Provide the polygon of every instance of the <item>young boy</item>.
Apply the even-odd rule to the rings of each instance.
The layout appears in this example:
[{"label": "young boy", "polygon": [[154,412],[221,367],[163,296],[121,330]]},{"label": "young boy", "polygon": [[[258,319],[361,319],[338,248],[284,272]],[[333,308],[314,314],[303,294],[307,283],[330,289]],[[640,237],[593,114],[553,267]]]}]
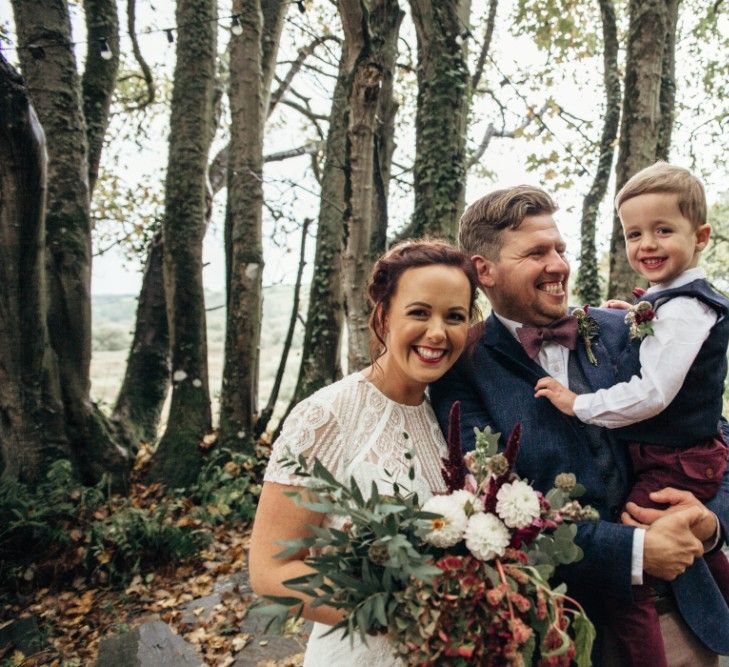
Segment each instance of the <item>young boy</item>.
[{"label": "young boy", "polygon": [[[591,394],[576,395],[552,378],[541,378],[536,386],[536,397],[544,396],[564,413],[588,423],[615,429],[619,439],[627,441],[636,481],[627,500],[645,507],[661,507],[648,494],[670,486],[692,492],[699,500],[708,500],[718,492],[727,464],[727,448],[718,430],[727,365],[726,353],[729,340],[729,301],[710,286],[697,262],[710,237],[703,186],[688,170],[660,162],[633,176],[618,193],[615,204],[622,222],[629,264],[652,284],[640,299],[648,302],[655,313],[651,332],[645,325],[618,361],[618,384]],[[651,587],[642,585],[636,589],[634,606],[611,605],[611,621],[627,664],[666,667],[666,658]],[[729,605],[729,563],[720,551],[705,558],[719,587]],[[626,302],[610,301],[606,307],[630,307]]]}]

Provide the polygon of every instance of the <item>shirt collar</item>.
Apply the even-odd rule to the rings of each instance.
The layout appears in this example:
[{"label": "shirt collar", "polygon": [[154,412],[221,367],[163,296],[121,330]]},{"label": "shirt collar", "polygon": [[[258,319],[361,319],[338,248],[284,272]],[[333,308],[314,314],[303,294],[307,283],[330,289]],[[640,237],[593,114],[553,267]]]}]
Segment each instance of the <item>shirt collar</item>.
[{"label": "shirt collar", "polygon": [[514,337],[514,338],[518,340],[518,337],[515,330],[524,326],[522,323],[511,320],[502,316],[494,311],[493,314],[507,329]]},{"label": "shirt collar", "polygon": [[646,291],[646,293],[653,293],[669,289],[680,287],[696,280],[706,278],[706,271],[701,267],[695,267],[686,270],[672,280],[662,283],[657,283],[649,287]]}]

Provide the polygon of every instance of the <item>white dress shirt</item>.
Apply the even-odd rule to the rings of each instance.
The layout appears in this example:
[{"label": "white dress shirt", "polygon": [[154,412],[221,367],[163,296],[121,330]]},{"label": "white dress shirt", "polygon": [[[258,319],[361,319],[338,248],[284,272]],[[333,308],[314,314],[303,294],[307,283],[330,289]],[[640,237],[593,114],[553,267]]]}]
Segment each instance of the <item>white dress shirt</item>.
[{"label": "white dress shirt", "polygon": [[[544,341],[535,361],[553,377],[565,386],[569,387],[568,367],[569,349],[560,344],[553,341]],[[631,584],[640,586],[643,582],[643,562],[645,530],[641,528],[636,528],[633,533],[631,565]],[[525,325],[503,317],[494,311],[494,314],[518,341],[516,330]],[[578,336],[578,345],[581,344]]]},{"label": "white dress shirt", "polygon": [[[577,397],[574,404],[575,415],[582,422],[610,428],[627,426],[652,417],[663,411],[673,400],[683,384],[688,372],[717,319],[716,311],[696,298],[683,296],[656,303],[656,317],[653,321],[654,334],[644,337],[639,349],[640,373],[629,380],[591,394],[582,394]],[[699,267],[685,271],[670,282],[655,285],[647,290],[648,294],[681,286],[700,278],[705,278],[705,271]]]}]

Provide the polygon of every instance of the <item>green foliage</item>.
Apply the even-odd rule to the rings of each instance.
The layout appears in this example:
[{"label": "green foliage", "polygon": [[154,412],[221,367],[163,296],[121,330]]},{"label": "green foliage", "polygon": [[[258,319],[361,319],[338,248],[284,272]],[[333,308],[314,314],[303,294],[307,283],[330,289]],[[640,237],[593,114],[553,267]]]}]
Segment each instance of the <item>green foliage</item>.
[{"label": "green foliage", "polygon": [[600,20],[598,3],[587,3],[580,0],[558,0],[551,2],[541,2],[537,0],[519,0],[514,18],[514,23],[517,34],[526,34],[533,37],[537,46],[551,55],[557,64],[576,59],[594,56],[598,52],[602,40],[599,32]]},{"label": "green foliage", "polygon": [[139,487],[129,498],[107,497],[104,481],[94,487],[84,487],[75,479],[70,462],[64,460],[54,463],[45,480],[33,488],[8,478],[0,481],[0,577],[3,594],[81,575],[102,584],[123,585],[134,575],[160,566],[195,558],[212,541],[209,526],[225,521],[250,520],[253,516],[263,470],[263,456],[257,459],[221,449],[211,453],[191,489],[171,497],[163,497],[158,487]]},{"label": "green foliage", "polygon": [[201,470],[195,483],[185,491],[185,496],[195,503],[194,515],[212,524],[234,521],[250,521],[254,517],[257,498],[260,493],[260,484],[254,483],[262,478],[265,459],[247,454],[236,452],[223,448],[215,448]]},{"label": "green foliage", "polygon": [[0,482],[0,551],[0,580],[7,584],[31,581],[36,575],[36,562],[44,553],[52,556],[64,550],[73,541],[68,530],[82,517],[87,517],[104,502],[104,495],[101,487],[82,487],[75,481],[69,460],[59,460],[54,463],[48,473],[46,479],[33,489],[10,478],[3,478]]},{"label": "green foliage", "polygon": [[102,571],[105,576],[96,577],[111,584],[123,584],[134,574],[162,564],[173,563],[193,557],[210,543],[212,535],[206,530],[176,525],[176,512],[181,506],[173,503],[163,503],[152,509],[140,508],[126,504],[102,520],[93,522],[88,530],[86,540],[89,544],[85,562],[87,574],[98,574]]}]

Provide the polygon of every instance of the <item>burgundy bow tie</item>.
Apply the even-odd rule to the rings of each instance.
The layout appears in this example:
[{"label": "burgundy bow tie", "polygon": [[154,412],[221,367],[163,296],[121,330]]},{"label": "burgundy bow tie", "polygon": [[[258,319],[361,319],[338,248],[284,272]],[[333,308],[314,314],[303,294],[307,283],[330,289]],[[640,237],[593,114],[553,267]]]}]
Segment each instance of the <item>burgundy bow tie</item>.
[{"label": "burgundy bow tie", "polygon": [[578,329],[578,324],[575,316],[566,316],[545,327],[532,327],[526,326],[515,329],[519,340],[530,358],[536,359],[538,355],[543,342],[548,341],[553,341],[571,350],[575,349],[577,341]]}]

